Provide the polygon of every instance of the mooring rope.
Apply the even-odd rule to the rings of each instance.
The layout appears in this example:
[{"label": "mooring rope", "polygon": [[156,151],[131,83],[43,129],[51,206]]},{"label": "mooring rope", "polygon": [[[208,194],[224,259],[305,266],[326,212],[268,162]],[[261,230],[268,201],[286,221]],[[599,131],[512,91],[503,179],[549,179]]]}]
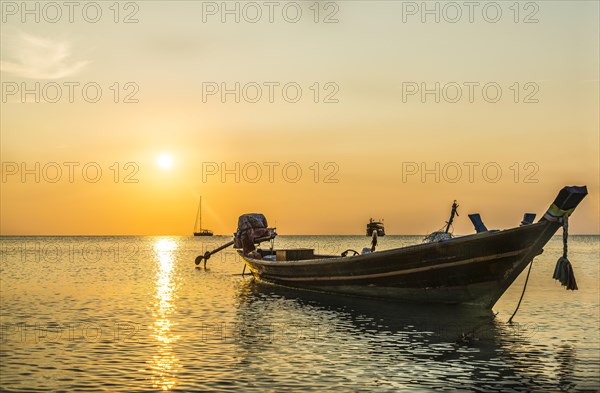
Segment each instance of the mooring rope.
[{"label": "mooring rope", "polygon": [[517,306],[515,310],[511,316],[508,321],[508,323],[512,323],[513,318],[516,314],[519,308],[525,293],[528,281],[532,267],[533,263],[533,258],[531,261],[525,281],[522,293],[518,302]]},{"label": "mooring rope", "polygon": [[[563,236],[563,255],[558,260],[554,271],[553,278],[561,283],[561,285],[566,287],[567,290],[577,290],[578,288],[574,275],[572,266],[568,258],[568,220],[570,212],[569,211],[565,211],[560,219],[562,220]],[[533,263],[533,258],[532,260],[527,275],[522,293],[516,308],[514,312],[507,322],[511,323],[518,310],[524,295]]]}]

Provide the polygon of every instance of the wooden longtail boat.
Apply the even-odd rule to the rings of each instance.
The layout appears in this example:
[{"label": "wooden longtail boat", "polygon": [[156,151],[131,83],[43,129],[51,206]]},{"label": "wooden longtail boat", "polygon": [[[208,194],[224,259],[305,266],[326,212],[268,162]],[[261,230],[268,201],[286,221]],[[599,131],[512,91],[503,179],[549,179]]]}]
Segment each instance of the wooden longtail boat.
[{"label": "wooden longtail boat", "polygon": [[562,189],[551,206],[538,222],[500,231],[484,231],[474,234],[400,248],[351,256],[313,255],[311,250],[250,250],[246,247],[238,252],[256,279],[262,282],[292,287],[352,295],[390,299],[409,302],[424,302],[469,305],[491,309],[497,301],[534,257],[542,253],[544,246],[587,194],[586,187],[573,186]]}]

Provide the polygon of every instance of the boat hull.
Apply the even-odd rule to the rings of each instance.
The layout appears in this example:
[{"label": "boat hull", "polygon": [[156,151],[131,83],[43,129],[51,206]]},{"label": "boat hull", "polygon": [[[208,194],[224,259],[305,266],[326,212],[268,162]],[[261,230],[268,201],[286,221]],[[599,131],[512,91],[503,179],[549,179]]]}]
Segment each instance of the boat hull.
[{"label": "boat hull", "polygon": [[272,255],[272,251],[261,251],[260,258],[239,252],[255,278],[263,282],[298,288],[411,302],[422,302],[469,305],[491,309],[497,301],[534,257],[542,253],[543,248],[587,194],[586,186],[572,186],[563,188],[539,222],[501,231],[489,231],[451,239],[348,257],[319,255],[299,261],[287,260],[275,261],[264,258],[267,254]]},{"label": "boat hull", "polygon": [[194,232],[193,235],[196,236],[213,236],[213,233],[211,232]]},{"label": "boat hull", "polygon": [[544,221],[535,224],[503,231],[482,233],[435,243],[430,243],[350,257],[334,257],[318,256],[314,259],[299,261],[268,261],[252,258],[240,253],[254,277],[263,282],[298,288],[411,302],[424,302],[471,305],[490,309],[498,299],[534,257],[542,252],[542,248],[561,225],[555,222]]}]

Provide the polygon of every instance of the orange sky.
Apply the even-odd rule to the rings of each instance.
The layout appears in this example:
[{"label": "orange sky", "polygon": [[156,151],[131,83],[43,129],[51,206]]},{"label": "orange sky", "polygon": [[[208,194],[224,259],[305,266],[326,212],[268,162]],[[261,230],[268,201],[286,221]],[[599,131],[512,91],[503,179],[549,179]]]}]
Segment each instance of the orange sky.
[{"label": "orange sky", "polygon": [[[64,19],[51,24],[42,13],[40,23],[21,19],[20,10],[3,9],[1,63],[2,96],[0,121],[2,166],[0,234],[5,235],[62,234],[191,235],[199,197],[203,196],[203,226],[223,235],[234,232],[239,214],[262,211],[281,234],[362,234],[369,217],[384,217],[388,234],[421,234],[438,229],[446,220],[454,198],[460,203],[457,233],[473,231],[466,213],[480,212],[488,227],[501,229],[519,224],[524,212],[543,213],[563,185],[587,185],[590,193],[571,220],[571,233],[600,233],[599,49],[598,2],[541,2],[534,16],[537,23],[522,23],[531,12],[522,2],[519,16],[503,2],[502,17],[493,24],[476,11],[471,22],[464,18],[453,24],[441,8],[440,23],[405,8],[402,2],[337,2],[335,7],[320,3],[318,16],[303,2],[301,20],[292,24],[275,11],[272,24],[268,19],[249,23],[250,14],[240,14],[240,24],[204,9],[201,2],[137,2],[137,8],[121,9],[117,18],[107,4],[98,23],[90,23],[75,11],[73,24]],[[161,168],[156,161],[164,153],[173,159],[171,168]],[[234,90],[239,82],[238,103],[233,92],[221,98],[221,87]],[[241,177],[237,183],[233,172],[221,179],[221,163]],[[35,93],[22,94],[23,88],[33,90],[39,82],[38,104]],[[101,178],[93,183],[96,167],[102,170]],[[431,172],[422,180],[421,163]],[[22,164],[32,172],[22,179]],[[96,85],[103,95],[93,102]],[[121,23],[128,14],[137,23]],[[422,87],[433,91],[421,97]],[[292,182],[298,167],[303,172]],[[458,86],[462,95],[454,103]],[[298,86],[303,95],[294,97]]]}]

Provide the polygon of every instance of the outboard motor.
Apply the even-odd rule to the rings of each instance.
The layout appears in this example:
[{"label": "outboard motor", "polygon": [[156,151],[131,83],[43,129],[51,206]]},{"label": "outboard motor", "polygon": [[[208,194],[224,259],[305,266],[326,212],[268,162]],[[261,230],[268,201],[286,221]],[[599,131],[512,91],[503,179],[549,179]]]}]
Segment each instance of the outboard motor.
[{"label": "outboard motor", "polygon": [[252,213],[241,215],[238,220],[238,227],[233,240],[219,247],[212,251],[207,251],[202,255],[197,256],[194,264],[199,265],[203,260],[206,268],[206,261],[214,254],[232,245],[238,249],[242,249],[245,254],[252,252],[256,249],[255,244],[273,239],[277,236],[275,228],[269,228],[266,218],[263,214]]},{"label": "outboard motor", "polygon": [[262,214],[254,213],[241,215],[238,220],[238,228],[234,236],[234,248],[239,249],[243,249],[244,254],[250,253],[256,249],[255,245],[261,242],[270,240],[276,237],[275,228],[269,228],[266,217]]}]

